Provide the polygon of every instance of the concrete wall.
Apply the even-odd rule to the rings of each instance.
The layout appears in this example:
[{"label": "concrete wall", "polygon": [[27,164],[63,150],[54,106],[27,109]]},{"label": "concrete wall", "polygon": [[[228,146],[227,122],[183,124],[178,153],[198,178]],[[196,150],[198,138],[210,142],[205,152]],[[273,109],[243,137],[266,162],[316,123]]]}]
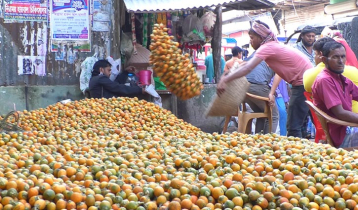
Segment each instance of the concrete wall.
[{"label": "concrete wall", "polygon": [[4,115],[11,111],[13,111],[15,107],[19,111],[25,110],[30,110],[47,107],[49,105],[54,104],[65,99],[78,100],[85,98],[78,86],[74,85],[63,85],[61,86],[18,86],[0,87],[0,104],[1,102],[0,111],[0,115]]}]

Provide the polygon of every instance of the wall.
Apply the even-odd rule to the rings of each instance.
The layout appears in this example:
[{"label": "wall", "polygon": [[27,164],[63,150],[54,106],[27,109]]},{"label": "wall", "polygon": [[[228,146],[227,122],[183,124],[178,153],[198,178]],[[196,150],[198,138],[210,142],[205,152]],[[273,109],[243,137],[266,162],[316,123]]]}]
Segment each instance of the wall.
[{"label": "wall", "polygon": [[[313,6],[302,8],[296,10],[292,9],[288,11],[283,11],[283,16],[280,22],[281,22],[282,28],[280,36],[285,37],[290,35],[296,30],[298,26],[305,24],[311,24],[325,21],[332,20],[332,16],[324,14],[324,8],[325,4],[319,4]],[[286,33],[285,35],[285,31],[286,29]]]},{"label": "wall", "polygon": [[[115,58],[120,55],[119,48],[119,36],[117,36],[119,29],[119,6],[119,1],[113,0],[110,8],[112,17],[111,21],[112,25],[109,32],[91,32],[92,52],[88,53],[80,52],[76,54],[74,62],[70,62],[66,59],[59,61],[55,61],[55,53],[50,53],[50,31],[47,22],[4,23],[4,21],[0,19],[0,104],[15,104],[18,110],[25,108],[31,109],[58,102],[59,99],[68,98],[75,100],[82,97],[79,88],[79,78],[81,70],[80,65],[83,60],[87,57],[97,53],[100,58],[104,58],[111,54]],[[31,56],[37,56],[39,52],[38,46],[40,38],[45,44],[46,76],[28,75],[18,75],[18,55]],[[0,115],[6,114],[9,110],[9,105],[4,106],[0,106]],[[42,95],[41,89],[46,90],[50,90],[49,94]]]},{"label": "wall", "polygon": [[45,107],[49,105],[53,104],[66,99],[77,100],[83,99],[84,96],[77,86],[73,85],[59,85],[57,86],[49,85],[47,86],[14,86],[0,87],[0,99],[1,97],[0,115],[4,115],[11,111],[15,109],[20,111],[25,110],[31,110]]},{"label": "wall", "polygon": [[238,46],[242,47],[243,45],[248,44],[249,44],[249,40],[250,40],[248,33],[248,31],[241,31],[239,32],[233,33],[228,36],[231,38],[235,38],[237,41]]}]

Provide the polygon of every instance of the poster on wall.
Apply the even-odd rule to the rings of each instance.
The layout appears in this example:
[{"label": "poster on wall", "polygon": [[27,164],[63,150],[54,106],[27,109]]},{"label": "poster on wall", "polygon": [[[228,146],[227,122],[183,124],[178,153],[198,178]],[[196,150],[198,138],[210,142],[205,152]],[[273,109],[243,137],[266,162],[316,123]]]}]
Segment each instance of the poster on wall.
[{"label": "poster on wall", "polygon": [[3,14],[5,22],[6,21],[47,21],[47,16],[48,12],[47,5],[47,0],[4,0],[3,3],[4,14]]},{"label": "poster on wall", "polygon": [[106,32],[110,31],[110,13],[111,7],[107,7],[110,6],[110,2],[108,1],[94,0],[93,3],[93,18],[92,31]]},{"label": "poster on wall", "polygon": [[19,55],[18,58],[18,75],[32,75],[34,74],[40,76],[44,76],[46,75],[45,68],[46,64],[45,63],[45,56],[25,56]]},{"label": "poster on wall", "polygon": [[47,26],[45,23],[44,26],[39,28],[38,28],[36,40],[37,40],[37,55],[40,56],[46,56],[47,52]]},{"label": "poster on wall", "polygon": [[5,0],[1,0],[0,7],[0,18],[3,18],[3,1]]},{"label": "poster on wall", "polygon": [[50,24],[51,36],[52,40],[89,40],[90,32],[89,1],[90,0],[50,0]]},{"label": "poster on wall", "polygon": [[51,40],[51,52],[55,52],[55,59],[58,60],[66,60],[68,56],[66,55],[71,54],[76,54],[80,52],[91,52],[91,45],[90,41],[84,41],[86,40],[80,41],[71,41],[55,40]]}]

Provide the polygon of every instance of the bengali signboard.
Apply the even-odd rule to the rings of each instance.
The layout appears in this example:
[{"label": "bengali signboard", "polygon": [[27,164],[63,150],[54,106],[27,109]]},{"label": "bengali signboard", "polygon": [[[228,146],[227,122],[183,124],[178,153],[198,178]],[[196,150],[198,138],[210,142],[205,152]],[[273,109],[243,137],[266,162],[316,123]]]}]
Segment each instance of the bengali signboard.
[{"label": "bengali signboard", "polygon": [[47,5],[47,0],[4,0],[4,20],[7,21],[46,21],[48,12]]},{"label": "bengali signboard", "polygon": [[89,40],[90,35],[90,31],[89,4],[89,0],[50,0],[50,10],[51,38],[54,40]]}]

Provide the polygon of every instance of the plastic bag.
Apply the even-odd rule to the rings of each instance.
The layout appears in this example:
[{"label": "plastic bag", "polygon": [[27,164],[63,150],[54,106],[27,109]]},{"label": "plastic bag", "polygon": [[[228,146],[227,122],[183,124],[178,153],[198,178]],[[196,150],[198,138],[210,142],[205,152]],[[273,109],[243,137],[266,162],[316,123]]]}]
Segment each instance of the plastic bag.
[{"label": "plastic bag", "polygon": [[203,25],[201,21],[196,15],[190,14],[184,20],[182,28],[183,30],[183,42],[189,42],[193,43],[196,42],[200,42],[204,43],[205,41],[205,36],[203,30]]},{"label": "plastic bag", "polygon": [[201,21],[203,25],[203,30],[205,34],[206,37],[212,37],[213,35],[213,31],[216,20],[216,14],[211,11],[208,11],[201,17]]},{"label": "plastic bag", "polygon": [[87,57],[81,64],[80,84],[80,88],[83,93],[85,93],[86,90],[89,86],[89,82],[91,78],[94,64],[98,61],[98,58],[96,57]]},{"label": "plastic bag", "polygon": [[156,104],[160,106],[161,108],[162,106],[161,98],[160,96],[156,91],[153,85],[148,85],[145,89],[146,92],[154,97],[154,104]]},{"label": "plastic bag", "polygon": [[[121,71],[121,59],[114,60],[112,57],[108,56],[107,59],[108,62],[110,62],[112,66],[111,67],[111,71],[110,80],[113,81],[115,80],[118,75]],[[119,69],[116,68],[119,66]]]}]

